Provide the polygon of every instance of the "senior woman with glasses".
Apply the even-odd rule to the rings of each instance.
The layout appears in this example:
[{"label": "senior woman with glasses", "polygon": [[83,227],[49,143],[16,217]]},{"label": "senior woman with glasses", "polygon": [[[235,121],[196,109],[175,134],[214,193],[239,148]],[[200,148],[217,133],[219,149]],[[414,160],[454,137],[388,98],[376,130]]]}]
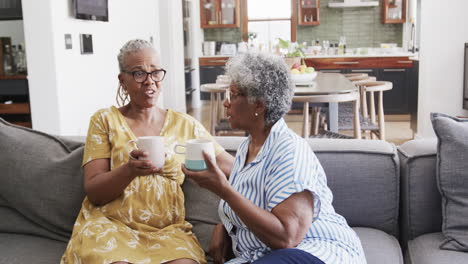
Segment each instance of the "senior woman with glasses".
[{"label": "senior woman with glasses", "polygon": [[[61,263],[169,263],[173,264],[196,263],[206,263],[204,252],[191,230],[191,226],[185,219],[184,197],[181,187],[185,177],[180,168],[183,157],[172,152],[172,146],[193,138],[212,138],[199,122],[186,114],[158,107],[156,103],[162,89],[162,84],[166,71],[161,68],[159,58],[151,43],[143,40],[131,40],[122,47],[118,56],[120,72],[118,76],[119,84],[117,99],[124,105],[119,108],[113,106],[96,112],[91,118],[83,159],[84,185],[86,196]],[[163,168],[157,168],[149,161],[144,160],[148,154],[136,149],[127,154],[126,147],[128,142],[142,136],[164,136],[166,148],[165,162]],[[225,172],[229,172],[233,162],[232,157],[215,143],[216,159]]]},{"label": "senior woman with glasses", "polygon": [[222,169],[205,155],[208,165],[208,171],[194,172],[183,168],[184,173],[205,188],[220,196],[219,213],[222,223],[218,225],[212,235],[210,251],[217,263],[223,263],[230,243],[235,257],[227,263],[328,263],[364,264],[366,261],[360,241],[356,234],[348,225],[345,219],[334,211],[332,204],[332,194],[326,183],[326,176],[319,162],[306,141],[288,128],[283,118],[290,108],[293,95],[293,87],[290,81],[288,69],[282,58],[273,55],[260,53],[246,53],[228,60],[226,73],[232,81],[224,103],[231,127],[247,131],[250,135],[239,147],[230,176],[225,174]]}]

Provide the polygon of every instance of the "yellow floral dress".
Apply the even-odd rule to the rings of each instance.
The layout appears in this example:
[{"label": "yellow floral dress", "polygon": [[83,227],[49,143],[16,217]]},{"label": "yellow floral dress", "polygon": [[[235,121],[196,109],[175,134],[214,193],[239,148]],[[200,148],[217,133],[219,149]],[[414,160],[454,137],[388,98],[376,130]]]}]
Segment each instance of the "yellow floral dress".
[{"label": "yellow floral dress", "polygon": [[[85,197],[81,210],[77,218],[70,241],[60,263],[87,264],[106,264],[118,261],[126,261],[132,263],[162,263],[176,259],[185,258],[193,259],[199,263],[206,263],[204,252],[195,236],[191,231],[192,225],[185,220],[184,196],[181,187],[185,177],[180,168],[185,156],[174,154],[173,147],[178,143],[182,144],[193,138],[213,138],[200,123],[188,115],[167,109],[166,119],[160,134],[165,137],[165,142],[167,155],[162,173],[136,177],[125,189],[122,195],[116,199],[102,206],[95,206]],[[91,118],[83,159],[83,165],[95,159],[110,158],[111,170],[127,163],[129,158],[126,149],[127,142],[136,138],[129,127],[124,117],[115,106],[110,108],[98,110]],[[215,143],[215,150],[216,156],[224,150],[219,144]]]}]

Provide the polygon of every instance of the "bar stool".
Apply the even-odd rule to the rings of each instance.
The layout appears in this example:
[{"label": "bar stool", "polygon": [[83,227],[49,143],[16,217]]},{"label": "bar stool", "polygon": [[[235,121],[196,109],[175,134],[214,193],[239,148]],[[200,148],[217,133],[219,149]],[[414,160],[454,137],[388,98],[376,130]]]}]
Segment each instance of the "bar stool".
[{"label": "bar stool", "polygon": [[359,76],[357,76],[349,78],[349,79],[354,85],[358,86],[360,93],[360,106],[361,112],[363,116],[367,116],[368,115],[367,111],[368,111],[367,105],[367,101],[366,94],[361,88],[359,84],[367,82],[374,82],[376,81],[376,77],[372,76],[368,76],[367,73],[365,77]]},{"label": "bar stool", "polygon": [[230,84],[231,82],[231,80],[229,76],[225,75],[218,75],[216,81],[216,83],[226,84]]},{"label": "bar stool", "polygon": [[[384,116],[383,93],[384,91],[388,91],[392,89],[394,85],[390,82],[384,81],[373,81],[369,82],[363,82],[359,84],[361,90],[363,90],[365,94],[369,93],[369,105],[370,122],[373,126],[377,125],[377,128],[369,129],[371,133],[371,137],[375,138],[376,135],[380,140],[385,140],[385,125]],[[377,93],[378,98],[377,107],[377,115],[376,117],[375,102],[375,97],[374,93]],[[369,116],[363,114],[364,119],[369,117]],[[367,110],[363,113],[367,114]],[[365,127],[362,128],[365,129]]]},{"label": "bar stool", "polygon": [[229,84],[217,83],[210,83],[206,84],[202,84],[200,87],[201,91],[210,93],[210,111],[211,115],[210,120],[210,132],[213,136],[215,133],[215,128],[216,124],[220,121],[224,108],[222,104],[222,100],[223,96],[228,88],[229,88]]}]

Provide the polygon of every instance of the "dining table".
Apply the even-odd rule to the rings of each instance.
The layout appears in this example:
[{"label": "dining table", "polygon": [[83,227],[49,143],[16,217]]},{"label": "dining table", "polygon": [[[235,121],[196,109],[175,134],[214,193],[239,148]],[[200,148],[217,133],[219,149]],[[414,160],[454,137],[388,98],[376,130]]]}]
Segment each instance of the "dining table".
[{"label": "dining table", "polygon": [[[356,100],[355,114],[359,115],[357,108],[359,97],[359,88],[355,85],[342,74],[340,73],[327,73],[317,72],[316,78],[312,81],[304,83],[295,83],[295,87],[293,101],[304,103],[303,136],[308,137],[309,132],[308,123],[308,115],[309,103],[324,103],[328,104],[328,113],[327,118],[329,131],[338,133],[339,127],[338,123],[339,115],[339,102],[352,101]],[[360,130],[356,129],[359,125],[355,121],[355,137],[360,137]]]}]

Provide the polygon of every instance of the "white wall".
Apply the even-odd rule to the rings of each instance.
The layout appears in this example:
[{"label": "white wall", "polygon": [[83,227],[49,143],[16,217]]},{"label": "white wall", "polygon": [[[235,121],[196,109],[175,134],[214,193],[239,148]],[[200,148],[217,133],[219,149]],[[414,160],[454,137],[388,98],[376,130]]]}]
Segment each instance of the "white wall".
[{"label": "white wall", "polygon": [[20,44],[23,45],[25,41],[24,38],[23,25],[23,21],[21,20],[13,20],[11,21],[0,21],[0,37],[11,37],[12,45],[16,45]]},{"label": "white wall", "polygon": [[27,0],[22,0],[24,31],[26,45],[26,49],[28,72],[29,91],[30,99],[33,128],[46,132],[57,134],[60,132],[60,121],[57,90],[56,65],[54,47],[55,44],[52,39],[53,34],[52,21],[52,4],[50,0],[43,1]]},{"label": "white wall", "polygon": [[434,134],[430,120],[430,112],[439,112],[454,115],[459,115],[468,116],[468,111],[464,110],[462,106],[463,86],[464,56],[464,43],[468,41],[468,18],[467,14],[468,6],[468,1],[464,0],[453,0],[449,3],[443,4],[439,1],[421,1],[420,65],[419,74],[418,127],[418,132],[417,136],[424,137],[433,137]]},{"label": "white wall", "polygon": [[159,2],[160,41],[161,49],[161,63],[167,72],[163,86],[163,102],[164,106],[182,112],[186,112],[185,92],[184,65],[183,25],[182,6],[182,0],[164,0]]},{"label": "white wall", "polygon": [[[90,116],[98,109],[116,104],[115,98],[118,84],[118,65],[116,57],[121,46],[130,39],[138,38],[149,39],[153,37],[156,48],[160,48],[160,41],[165,42],[165,35],[161,36],[160,23],[162,19],[159,10],[161,3],[174,1],[135,0],[129,1],[109,1],[109,22],[89,21],[74,19],[72,13],[71,0],[40,0],[23,0],[23,6],[24,28],[28,59],[28,72],[33,128],[50,133],[62,135],[86,135]],[[173,57],[176,52],[182,53],[180,73],[180,77],[174,77],[182,80],[182,85],[174,91],[164,92],[163,97],[171,96],[180,89],[183,94],[183,46],[179,51],[176,43],[171,43],[174,48],[168,51],[161,53],[163,61]],[[94,53],[89,55],[81,55],[79,33],[92,34]],[[175,101],[177,97],[173,97],[165,106],[170,107],[177,106],[176,110],[185,110],[185,97],[181,98],[183,102]],[[72,50],[65,50],[64,34],[71,34],[73,46]],[[180,16],[167,13],[163,19],[182,20],[181,9]],[[177,76],[178,72],[171,67],[165,69],[171,74]],[[179,32],[182,38],[182,27]]]}]

